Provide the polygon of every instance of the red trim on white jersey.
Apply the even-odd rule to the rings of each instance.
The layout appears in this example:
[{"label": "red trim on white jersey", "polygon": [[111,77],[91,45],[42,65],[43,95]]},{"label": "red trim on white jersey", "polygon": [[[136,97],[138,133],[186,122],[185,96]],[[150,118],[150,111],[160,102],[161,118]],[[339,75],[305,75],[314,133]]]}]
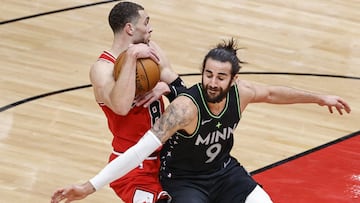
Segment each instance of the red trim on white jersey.
[{"label": "red trim on white jersey", "polygon": [[117,58],[113,56],[110,52],[106,51],[104,51],[100,56],[99,58],[109,61],[113,63],[115,63],[116,59]]}]

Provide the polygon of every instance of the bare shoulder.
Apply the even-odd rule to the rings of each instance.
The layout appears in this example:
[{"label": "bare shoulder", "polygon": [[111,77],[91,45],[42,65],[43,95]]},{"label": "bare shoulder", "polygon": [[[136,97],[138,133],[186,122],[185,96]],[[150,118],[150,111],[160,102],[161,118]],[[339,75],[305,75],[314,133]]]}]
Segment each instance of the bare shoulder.
[{"label": "bare shoulder", "polygon": [[240,98],[241,101],[240,104],[241,111],[245,111],[244,110],[249,103],[256,97],[256,89],[253,83],[249,82],[249,81],[237,79],[236,82],[236,84],[239,90]]},{"label": "bare shoulder", "polygon": [[176,114],[183,117],[183,120],[187,120],[193,118],[197,115],[198,111],[196,106],[193,101],[189,98],[185,96],[180,96],[176,98],[169,106],[173,111],[176,111]]},{"label": "bare shoulder", "polygon": [[90,68],[89,76],[90,76],[91,83],[94,85],[98,84],[100,82],[105,82],[109,80],[113,80],[113,76],[114,64],[106,60],[98,59]]},{"label": "bare shoulder", "polygon": [[99,59],[91,66],[91,70],[89,71],[110,71],[112,72],[114,67],[114,63],[110,62],[111,61],[106,60],[99,58],[101,59]]},{"label": "bare shoulder", "polygon": [[238,77],[235,81],[238,87],[241,88],[249,88],[253,85],[252,82],[245,80],[243,80],[239,78]]},{"label": "bare shoulder", "polygon": [[238,88],[241,93],[245,93],[251,91],[253,88],[253,83],[250,82],[245,80],[238,79],[237,78],[235,82]]}]

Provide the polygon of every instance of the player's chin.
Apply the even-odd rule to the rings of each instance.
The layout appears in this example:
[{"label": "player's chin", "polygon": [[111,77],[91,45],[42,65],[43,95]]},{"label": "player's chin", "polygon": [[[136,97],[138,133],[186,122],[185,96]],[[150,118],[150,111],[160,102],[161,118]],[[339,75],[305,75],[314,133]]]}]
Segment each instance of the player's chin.
[{"label": "player's chin", "polygon": [[206,91],[208,98],[212,99],[216,99],[219,95],[219,92],[217,91],[211,90],[207,90],[207,93]]},{"label": "player's chin", "polygon": [[149,44],[151,36],[148,36],[150,37],[146,37],[144,40],[144,43],[147,44]]},{"label": "player's chin", "polygon": [[145,43],[149,43],[150,42],[151,34],[149,34],[144,37],[144,41]]},{"label": "player's chin", "polygon": [[207,93],[205,96],[206,100],[211,103],[215,102],[217,98],[218,97],[214,94]]}]

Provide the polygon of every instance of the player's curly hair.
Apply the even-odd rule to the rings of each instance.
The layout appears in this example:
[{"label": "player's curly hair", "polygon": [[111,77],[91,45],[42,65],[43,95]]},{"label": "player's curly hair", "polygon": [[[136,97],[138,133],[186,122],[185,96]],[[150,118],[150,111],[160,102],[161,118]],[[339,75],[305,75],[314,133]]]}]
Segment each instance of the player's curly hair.
[{"label": "player's curly hair", "polygon": [[108,19],[109,24],[114,33],[116,33],[122,30],[127,23],[137,23],[137,21],[140,17],[139,12],[139,10],[144,10],[144,9],[141,5],[131,2],[120,2],[113,7],[109,14]]},{"label": "player's curly hair", "polygon": [[237,46],[237,41],[233,38],[232,38],[228,40],[229,41],[224,40],[220,43],[216,45],[216,47],[210,50],[205,57],[202,64],[202,73],[203,73],[207,59],[210,58],[223,62],[230,62],[232,66],[232,69],[231,74],[233,78],[239,71],[241,67],[240,64],[244,62],[239,59],[237,55],[237,50],[240,50]]}]

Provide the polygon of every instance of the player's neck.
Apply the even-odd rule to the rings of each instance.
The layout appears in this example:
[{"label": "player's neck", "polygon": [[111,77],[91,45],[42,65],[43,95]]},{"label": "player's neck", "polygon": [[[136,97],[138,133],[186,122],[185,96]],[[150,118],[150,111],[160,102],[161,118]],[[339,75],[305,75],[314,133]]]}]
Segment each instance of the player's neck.
[{"label": "player's neck", "polygon": [[212,114],[217,115],[219,115],[223,110],[225,106],[226,101],[226,97],[219,102],[213,103],[207,102],[208,107]]},{"label": "player's neck", "polygon": [[114,38],[110,51],[110,52],[116,56],[121,55],[119,54],[126,50],[127,50],[131,42],[129,38],[125,36],[117,35]]}]

